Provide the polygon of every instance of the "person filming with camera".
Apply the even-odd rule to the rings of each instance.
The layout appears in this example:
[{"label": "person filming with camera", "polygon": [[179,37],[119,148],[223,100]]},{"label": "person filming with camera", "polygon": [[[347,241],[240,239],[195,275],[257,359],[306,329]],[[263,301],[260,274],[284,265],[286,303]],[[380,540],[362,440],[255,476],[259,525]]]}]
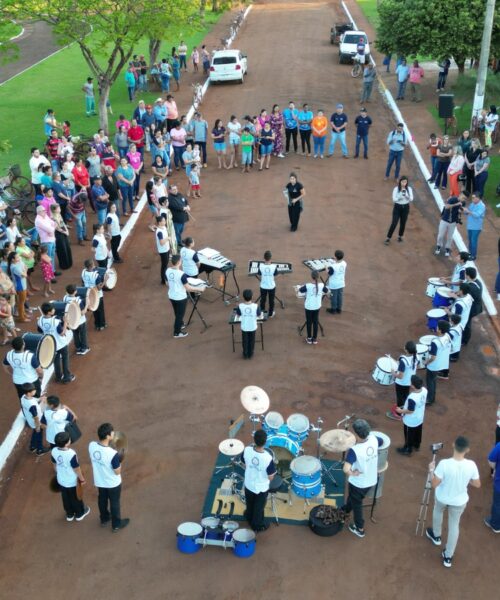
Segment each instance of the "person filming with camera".
[{"label": "person filming with camera", "polygon": [[432,486],[435,491],[435,501],[432,526],[426,529],[426,535],[436,547],[441,545],[441,539],[442,523],[445,509],[448,509],[448,536],[446,545],[441,554],[444,566],[450,569],[458,540],[460,519],[469,499],[468,492],[469,483],[472,487],[480,488],[481,484],[477,466],[474,461],[465,458],[470,450],[469,440],[463,436],[458,436],[454,443],[453,457],[441,460],[436,467],[434,459],[430,464],[429,468],[432,478]]}]

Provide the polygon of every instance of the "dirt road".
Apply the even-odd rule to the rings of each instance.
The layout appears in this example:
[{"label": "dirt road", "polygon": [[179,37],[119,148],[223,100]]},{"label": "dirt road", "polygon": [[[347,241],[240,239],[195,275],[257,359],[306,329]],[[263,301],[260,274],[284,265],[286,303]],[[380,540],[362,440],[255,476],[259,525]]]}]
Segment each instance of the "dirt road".
[{"label": "dirt road", "polygon": [[[187,228],[199,248],[210,245],[237,263],[239,284],[257,289],[257,281],[246,276],[246,262],[271,247],[275,260],[293,262],[295,273],[280,279],[278,293],[288,304],[265,328],[266,350],[247,362],[231,351],[228,308],[209,291],[200,306],[211,327],[204,334],[196,320],[186,340],[172,340],[172,311],[158,277],[159,266],[145,217],[140,224],[124,256],[118,289],[105,297],[110,326],[103,335],[92,335],[92,352],[77,366],[78,381],[66,388],[54,388],[79,414],[85,437],[76,445],[89,480],[88,499],[93,513],[82,523],[65,523],[59,498],[48,491],[50,468],[47,457],[37,465],[31,457],[19,452],[9,485],[4,486],[1,512],[2,544],[0,576],[11,600],[35,594],[45,598],[71,594],[80,599],[246,599],[348,598],[355,594],[368,599],[431,599],[495,595],[496,583],[486,570],[484,556],[495,556],[497,539],[481,524],[492,495],[484,456],[492,444],[498,380],[488,375],[489,360],[481,351],[489,342],[486,320],[475,326],[472,342],[447,382],[438,382],[438,403],[428,411],[421,454],[408,459],[393,452],[402,441],[402,425],[386,420],[384,413],[393,398],[393,389],[375,385],[370,374],[376,359],[388,352],[396,355],[406,340],[426,334],[425,315],[430,303],[424,294],[427,278],[450,271],[449,263],[430,257],[438,216],[418,177],[414,184],[416,195],[404,244],[382,245],[390,219],[392,183],[384,183],[385,138],[392,125],[390,115],[375,97],[369,108],[373,121],[369,161],[343,160],[339,155],[324,161],[292,155],[272,162],[270,170],[243,175],[238,171],[217,171],[212,150],[208,169],[202,173],[203,198],[192,202],[196,222]],[[238,560],[230,553],[211,547],[194,556],[184,556],[175,550],[175,530],[180,522],[198,519],[220,440],[226,438],[229,420],[241,414],[239,391],[250,383],[268,390],[272,409],[286,415],[300,411],[313,420],[322,415],[325,429],[332,429],[340,418],[354,410],[392,438],[389,467],[376,525],[368,522],[364,541],[346,532],[332,539],[317,538],[306,527],[282,526],[259,536],[256,555],[249,561]],[[339,66],[327,35],[337,12],[334,4],[323,2],[271,2],[256,4],[237,44],[248,53],[250,70],[246,84],[211,87],[202,109],[211,124],[216,117],[242,116],[278,102],[283,107],[289,99],[331,112],[337,101],[342,101],[351,124],[360,105],[348,66]],[[438,549],[413,534],[429,460],[428,443],[444,440],[448,454],[455,435],[467,433],[483,478],[483,489],[472,490],[452,571],[442,568]],[[133,519],[128,529],[113,536],[99,525],[86,447],[99,423],[108,420],[129,436],[129,454],[125,464],[122,514]],[[333,317],[321,311],[326,336],[317,347],[306,346],[295,329],[303,320],[303,306],[294,296],[291,285],[309,280],[302,259],[331,255],[337,247],[345,250],[348,272],[344,314]],[[281,189],[293,169],[307,190],[306,205],[297,234],[290,233]],[[247,443],[250,430],[248,422],[240,437]],[[413,173],[416,166],[405,161],[404,172]],[[353,129],[347,138],[352,155]]]}]

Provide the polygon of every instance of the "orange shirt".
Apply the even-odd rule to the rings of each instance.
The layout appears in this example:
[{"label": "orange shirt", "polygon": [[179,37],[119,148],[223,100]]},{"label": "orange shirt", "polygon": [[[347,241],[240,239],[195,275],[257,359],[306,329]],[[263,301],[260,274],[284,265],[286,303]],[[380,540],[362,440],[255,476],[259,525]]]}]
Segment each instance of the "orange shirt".
[{"label": "orange shirt", "polygon": [[312,121],[312,135],[316,137],[324,137],[327,135],[328,121],[325,116],[315,116]]}]

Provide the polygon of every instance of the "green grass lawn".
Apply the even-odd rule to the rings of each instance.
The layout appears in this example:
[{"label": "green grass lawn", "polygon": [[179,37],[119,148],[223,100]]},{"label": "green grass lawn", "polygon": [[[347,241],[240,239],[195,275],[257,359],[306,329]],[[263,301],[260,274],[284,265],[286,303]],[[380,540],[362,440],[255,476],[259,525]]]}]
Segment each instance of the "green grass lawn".
[{"label": "green grass lawn", "polygon": [[[54,109],[58,123],[69,119],[73,134],[94,134],[98,128],[98,117],[86,118],[84,107],[84,98],[81,88],[90,73],[77,45],[73,45],[0,87],[0,105],[5,116],[0,126],[0,140],[9,140],[12,147],[8,153],[0,155],[0,177],[10,164],[20,164],[24,175],[28,174],[28,161],[30,157],[30,148],[37,145],[41,147],[45,141],[43,125],[43,118],[48,107]],[[214,24],[219,20],[221,13],[206,12],[204,28],[188,31],[185,26],[181,29],[172,28],[166,34],[159,57],[168,56],[173,45],[178,45],[181,39],[185,40],[189,48],[200,43]],[[110,116],[110,122],[122,112],[129,117],[136,105],[129,102],[123,74],[121,73],[111,91],[110,98],[114,114]],[[148,57],[148,40],[144,39],[138,44],[136,51]],[[140,94],[145,101],[153,103],[158,96],[159,91]]]},{"label": "green grass lawn", "polygon": [[20,34],[22,30],[22,26],[14,22],[8,21],[0,24],[0,39],[9,40],[14,37]]}]

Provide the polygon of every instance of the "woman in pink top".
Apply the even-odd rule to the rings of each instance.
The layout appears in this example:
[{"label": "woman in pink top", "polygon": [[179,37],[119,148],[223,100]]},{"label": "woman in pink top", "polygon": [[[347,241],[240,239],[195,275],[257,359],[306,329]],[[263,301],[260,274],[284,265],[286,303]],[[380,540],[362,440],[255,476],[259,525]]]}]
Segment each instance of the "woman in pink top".
[{"label": "woman in pink top", "polygon": [[53,190],[49,188],[45,190],[43,199],[39,202],[39,205],[44,207],[45,210],[47,215],[50,215],[50,208],[53,204],[57,204],[56,199],[55,201]]},{"label": "woman in pink top", "polygon": [[[37,208],[37,215],[35,219],[35,227],[40,239],[41,244],[47,247],[47,252],[50,257],[54,271],[55,271],[55,236],[56,224],[47,213],[44,207],[40,205]],[[56,275],[60,275],[60,272],[55,272]]]},{"label": "woman in pink top", "polygon": [[186,138],[187,134],[186,130],[182,127],[180,121],[175,121],[175,125],[170,131],[170,135],[172,143],[174,154],[174,161],[177,172],[180,167],[184,168],[184,162],[182,156],[185,150],[186,146]]},{"label": "woman in pink top", "polygon": [[413,64],[413,65],[409,70],[409,79],[411,95],[411,101],[421,102],[421,89],[420,84],[421,80],[424,76],[424,72],[422,68],[416,59]]},{"label": "woman in pink top", "polygon": [[135,144],[130,144],[129,151],[126,156],[127,156],[129,163],[134,170],[135,174],[135,178],[133,186],[133,191],[135,199],[138,200],[139,198],[139,188],[141,171],[143,168],[142,154],[138,152]]},{"label": "woman in pink top", "polygon": [[270,121],[270,118],[265,109],[262,109],[258,118],[258,120],[261,130],[263,129],[266,122]]},{"label": "woman in pink top", "polygon": [[127,132],[130,129],[131,125],[129,121],[127,120],[123,114],[119,114],[119,118],[115,124],[117,132],[118,131],[120,131],[120,127],[124,127]]},{"label": "woman in pink top", "polygon": [[173,95],[169,94],[165,102],[165,105],[168,111],[167,118],[167,130],[169,133],[175,125],[175,123],[178,119],[179,115],[177,106],[175,101]]}]

